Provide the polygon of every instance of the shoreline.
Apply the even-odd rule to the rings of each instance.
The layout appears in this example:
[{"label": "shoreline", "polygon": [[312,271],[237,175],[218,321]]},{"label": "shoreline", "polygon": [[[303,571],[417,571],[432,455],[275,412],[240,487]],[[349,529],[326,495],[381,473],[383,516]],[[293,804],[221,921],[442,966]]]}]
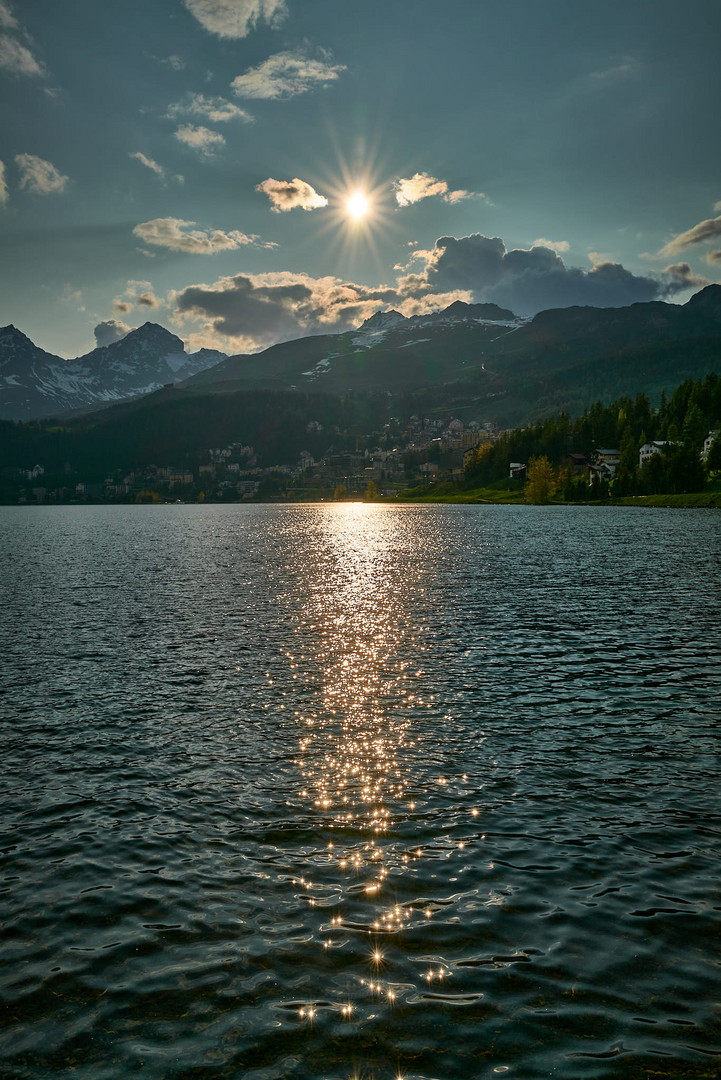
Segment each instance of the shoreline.
[{"label": "shoreline", "polygon": [[104,500],[66,501],[20,502],[0,501],[0,505],[9,507],[130,506],[146,505],[153,506],[186,505],[230,506],[247,505],[326,505],[348,503],[362,503],[370,505],[502,505],[570,507],[625,507],[641,509],[721,509],[721,491],[624,497],[619,499],[566,501],[560,500],[550,500],[545,503],[527,503],[522,496],[508,498],[498,497],[498,493],[481,493],[471,491],[466,493],[414,496],[380,496],[374,499],[366,499],[361,495],[337,500],[332,497],[307,499],[281,498],[246,500],[159,500],[155,502],[137,502],[133,500]]}]

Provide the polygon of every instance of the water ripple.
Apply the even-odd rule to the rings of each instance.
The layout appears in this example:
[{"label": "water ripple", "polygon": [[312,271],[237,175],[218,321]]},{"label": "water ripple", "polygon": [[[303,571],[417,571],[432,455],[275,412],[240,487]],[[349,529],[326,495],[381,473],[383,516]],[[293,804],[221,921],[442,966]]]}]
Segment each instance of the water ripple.
[{"label": "water ripple", "polygon": [[3,919],[1,1075],[26,1080],[118,1080],[137,1068],[160,1080],[368,1077],[449,1080],[507,1073],[522,1080],[717,1076],[721,817],[718,768],[719,542],[715,512],[488,507],[343,506],[3,508],[0,516],[5,562],[3,749],[0,903]]}]

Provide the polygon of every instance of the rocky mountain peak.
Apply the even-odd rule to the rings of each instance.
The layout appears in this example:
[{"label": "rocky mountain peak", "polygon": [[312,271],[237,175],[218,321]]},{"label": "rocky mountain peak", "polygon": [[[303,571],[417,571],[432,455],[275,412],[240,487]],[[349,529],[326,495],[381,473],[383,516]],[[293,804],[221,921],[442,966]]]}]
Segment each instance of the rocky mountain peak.
[{"label": "rocky mountain peak", "polygon": [[362,323],[359,329],[364,330],[378,330],[387,329],[405,324],[407,320],[402,314],[394,309],[386,311],[380,311],[376,312]]}]

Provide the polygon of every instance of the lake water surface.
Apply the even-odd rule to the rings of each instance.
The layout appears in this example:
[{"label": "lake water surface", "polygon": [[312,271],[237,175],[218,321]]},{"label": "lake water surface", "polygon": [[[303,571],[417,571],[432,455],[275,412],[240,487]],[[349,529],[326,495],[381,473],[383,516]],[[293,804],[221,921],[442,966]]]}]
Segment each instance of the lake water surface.
[{"label": "lake water surface", "polygon": [[717,1078],[721,1073],[721,800],[719,779],[721,518],[716,511],[340,504],[336,505],[0,508],[2,808],[0,1074],[3,1078],[105,1080],[141,1075],[151,1080],[275,1080],[396,1080]]}]

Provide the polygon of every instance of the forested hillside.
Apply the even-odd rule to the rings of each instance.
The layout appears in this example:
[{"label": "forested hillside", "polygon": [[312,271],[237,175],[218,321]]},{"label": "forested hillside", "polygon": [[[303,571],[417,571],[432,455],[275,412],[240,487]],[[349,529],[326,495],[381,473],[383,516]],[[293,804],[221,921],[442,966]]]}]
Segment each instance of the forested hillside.
[{"label": "forested hillside", "polygon": [[[560,481],[566,498],[583,498],[588,496],[588,477],[573,475],[573,469],[564,463],[569,454],[578,454],[590,459],[595,451],[606,448],[619,449],[620,461],[612,487],[614,496],[642,493],[694,491],[704,484],[707,475],[699,457],[708,432],[721,427],[721,378],[714,373],[701,380],[686,380],[668,398],[663,394],[658,408],[653,408],[645,394],[619,398],[610,405],[596,404],[574,419],[563,412],[530,427],[509,432],[494,443],[481,446],[465,469],[465,484],[469,489],[507,477],[510,460],[525,463],[534,458],[545,457],[560,474]],[[642,445],[653,441],[666,442],[668,446],[639,471],[639,450]],[[721,468],[721,439],[711,447],[706,467],[712,471]]]}]

